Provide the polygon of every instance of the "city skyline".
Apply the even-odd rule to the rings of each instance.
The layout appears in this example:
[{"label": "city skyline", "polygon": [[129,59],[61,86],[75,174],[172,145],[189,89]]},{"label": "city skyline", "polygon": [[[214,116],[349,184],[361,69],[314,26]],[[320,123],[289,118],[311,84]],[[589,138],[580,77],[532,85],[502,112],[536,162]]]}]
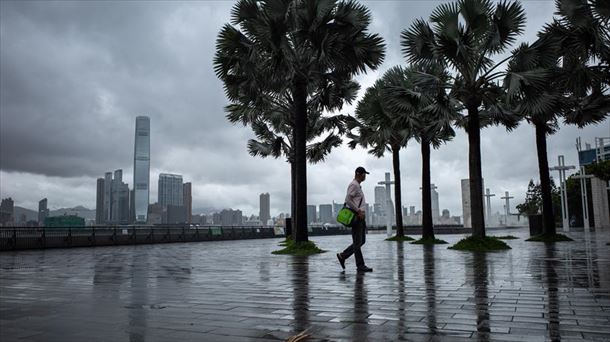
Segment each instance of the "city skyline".
[{"label": "city skyline", "polygon": [[[258,214],[258,193],[272,193],[271,216],[290,211],[290,168],[284,160],[254,158],[247,154],[246,141],[253,136],[250,129],[228,124],[222,107],[228,103],[211,65],[215,36],[220,26],[228,21],[232,2],[151,3],[131,2],[113,6],[107,4],[17,3],[2,1],[0,15],[2,27],[0,77],[2,88],[0,107],[0,198],[12,197],[18,206],[36,208],[40,199],[47,197],[50,208],[83,206],[95,208],[96,180],[103,170],[123,169],[123,180],[133,180],[133,122],[137,115],[148,115],[152,120],[150,154],[154,156],[149,175],[154,179],[161,173],[177,173],[192,181],[193,210],[235,208],[247,214]],[[523,201],[529,180],[538,178],[533,127],[524,122],[510,135],[501,128],[484,129],[481,135],[484,185],[497,195],[509,191],[514,197],[511,207]],[[391,168],[391,158],[373,158],[363,149],[350,150],[344,142],[342,147],[332,152],[326,162],[308,167],[309,204],[316,205],[342,200],[356,166],[365,166],[371,173],[362,186],[370,204],[375,186]],[[388,47],[387,60],[379,70],[356,78],[361,86],[360,94],[391,66],[407,64],[400,55],[399,34],[412,19],[427,16],[439,2],[364,2],[373,14],[372,30],[385,37]],[[440,208],[448,208],[452,214],[461,212],[460,180],[468,176],[466,134],[460,130],[455,140],[432,152],[432,181],[438,187]],[[595,136],[610,136],[610,121],[580,130],[572,126],[564,126],[548,139],[550,166],[555,165],[559,154],[565,155],[567,165],[577,165],[575,138],[581,136],[584,142],[592,143]],[[418,145],[412,141],[401,153],[403,205],[420,208],[421,164]],[[537,31],[552,18],[554,3],[550,2],[523,2],[527,17],[526,33],[516,43],[533,41]],[[157,198],[158,190],[152,181],[149,198]],[[492,208],[502,208],[499,196],[492,199]],[[341,113],[353,115],[353,106],[344,108]],[[124,13],[141,13],[135,20]]]}]

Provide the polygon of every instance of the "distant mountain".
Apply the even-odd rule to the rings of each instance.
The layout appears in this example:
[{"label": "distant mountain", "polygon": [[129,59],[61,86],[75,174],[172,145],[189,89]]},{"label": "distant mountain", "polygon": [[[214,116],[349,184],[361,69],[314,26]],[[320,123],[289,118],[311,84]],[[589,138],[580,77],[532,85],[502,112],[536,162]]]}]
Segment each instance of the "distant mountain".
[{"label": "distant mountain", "polygon": [[207,215],[220,212],[223,209],[219,209],[210,207],[206,207],[202,208],[193,208],[192,211],[193,214],[200,214]]},{"label": "distant mountain", "polygon": [[[80,205],[73,208],[63,208],[55,210],[50,210],[50,216],[75,215],[83,218],[86,220],[95,220],[95,210],[89,209]],[[29,209],[18,206],[14,206],[14,216],[16,221],[20,222],[22,214],[25,214],[27,222],[31,220],[36,221],[38,220],[38,211]]]},{"label": "distant mountain", "polygon": [[73,208],[63,208],[55,210],[50,210],[50,216],[74,215],[84,218],[86,220],[95,220],[96,211],[82,206],[77,206]]},{"label": "distant mountain", "polygon": [[36,211],[21,207],[17,206],[14,206],[14,218],[16,222],[20,222],[21,221],[21,217],[24,213],[26,217],[26,221],[38,221],[38,212]]}]

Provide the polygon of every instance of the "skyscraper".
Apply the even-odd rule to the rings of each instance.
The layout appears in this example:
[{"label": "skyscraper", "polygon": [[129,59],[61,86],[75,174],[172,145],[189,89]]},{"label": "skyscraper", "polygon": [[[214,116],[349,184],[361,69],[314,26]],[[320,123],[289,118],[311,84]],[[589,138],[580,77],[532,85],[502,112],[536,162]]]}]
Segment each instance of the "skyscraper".
[{"label": "skyscraper", "polygon": [[45,198],[39,201],[38,220],[38,225],[43,227],[45,219],[49,216],[49,211],[47,207],[47,198]]},{"label": "skyscraper", "polygon": [[330,204],[322,204],[320,205],[319,206],[319,221],[322,223],[335,223],[335,221],[333,218],[332,205]]},{"label": "skyscraper", "polygon": [[307,224],[309,224],[317,222],[316,207],[315,205],[307,205]]},{"label": "skyscraper", "polygon": [[185,219],[186,223],[192,223],[192,186],[190,182],[188,182],[183,184],[183,203],[185,210]]},{"label": "skyscraper", "polygon": [[111,216],[110,223],[115,224],[129,224],[129,189],[128,185],[122,181],[122,171],[123,170],[119,169],[114,171],[114,178],[111,184]]},{"label": "skyscraper", "polygon": [[386,198],[385,191],[385,187],[381,186],[377,186],[374,188],[375,198],[375,204],[381,204],[382,208],[386,207],[385,206]]},{"label": "skyscraper", "polygon": [[[167,205],[182,206],[184,205],[183,200],[183,179],[181,175],[160,173],[158,183],[158,203],[166,209]],[[136,199],[137,201],[137,194]]]},{"label": "skyscraper", "polygon": [[149,201],[150,165],[150,119],[146,116],[138,116],[136,119],[135,136],[134,153],[134,179],[133,183],[134,191],[134,207],[135,221],[139,223],[143,223],[147,221],[147,213]]},{"label": "skyscraper", "polygon": [[96,224],[100,225],[105,223],[104,214],[104,206],[105,182],[104,178],[98,178],[97,181],[96,205]]},{"label": "skyscraper", "polygon": [[2,200],[0,204],[0,223],[4,225],[10,224],[14,224],[14,202],[11,197],[3,199]]},{"label": "skyscraper", "polygon": [[270,197],[269,193],[262,193],[264,194],[260,194],[259,199],[260,205],[259,214],[259,218],[263,226],[267,226],[270,218]]},{"label": "skyscraper", "polygon": [[[469,179],[462,179],[461,181],[462,199],[463,215],[462,219],[464,228],[472,228],[471,219],[471,212],[470,189],[470,183]],[[484,188],[484,181],[483,178],[481,184],[483,190]]]},{"label": "skyscraper", "polygon": [[104,204],[103,208],[104,216],[104,223],[108,223],[111,222],[111,216],[112,184],[112,172],[106,172],[104,179]]},{"label": "skyscraper", "polygon": [[439,196],[439,195],[437,191],[436,192],[437,187],[433,184],[431,184],[431,198],[432,218],[434,223],[438,222],[440,218]]}]

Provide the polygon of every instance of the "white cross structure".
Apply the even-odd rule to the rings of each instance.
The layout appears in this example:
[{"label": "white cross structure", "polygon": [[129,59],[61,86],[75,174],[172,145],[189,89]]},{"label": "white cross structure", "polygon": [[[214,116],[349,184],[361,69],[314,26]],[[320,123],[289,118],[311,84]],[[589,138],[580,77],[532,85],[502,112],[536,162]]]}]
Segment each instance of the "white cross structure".
[{"label": "white cross structure", "polygon": [[[386,199],[386,224],[387,236],[390,237],[392,233],[392,226],[391,217],[390,213],[392,209],[391,206],[391,195],[390,197],[391,190],[391,186],[395,182],[390,180],[390,173],[386,171],[385,176],[385,181],[381,181],[377,183],[380,185],[385,185]],[[398,212],[397,215],[399,214]]]},{"label": "white cross structure", "polygon": [[506,203],[505,208],[505,213],[506,217],[505,224],[508,225],[508,218],[510,213],[510,209],[509,200],[515,197],[511,196],[509,196],[509,192],[507,191],[505,191],[505,195],[504,197],[500,197],[501,199],[505,199]]},{"label": "white cross structure", "polygon": [[484,194],[484,197],[486,197],[486,201],[487,207],[486,214],[487,212],[486,222],[490,219],[491,215],[491,203],[490,198],[494,196],[495,196],[495,194],[491,194],[489,188],[486,188],[486,194]]},{"label": "white cross structure", "polygon": [[566,176],[565,174],[566,170],[575,169],[574,165],[566,166],[564,162],[564,156],[559,154],[558,159],[558,165],[553,167],[549,168],[549,170],[559,172],[560,185],[561,199],[561,205],[562,215],[563,229],[565,232],[569,231],[569,216],[567,196]]},{"label": "white cross structure", "polygon": [[[439,188],[434,185],[436,184],[431,184],[430,188],[431,190],[435,190]],[[424,188],[422,187],[418,188],[421,190]]]},{"label": "white cross structure", "polygon": [[593,175],[586,175],[585,168],[584,166],[580,166],[580,175],[571,176],[576,179],[580,179],[581,187],[581,194],[583,214],[583,223],[585,231],[589,230],[588,204],[587,194],[586,181],[587,178],[593,178]]}]

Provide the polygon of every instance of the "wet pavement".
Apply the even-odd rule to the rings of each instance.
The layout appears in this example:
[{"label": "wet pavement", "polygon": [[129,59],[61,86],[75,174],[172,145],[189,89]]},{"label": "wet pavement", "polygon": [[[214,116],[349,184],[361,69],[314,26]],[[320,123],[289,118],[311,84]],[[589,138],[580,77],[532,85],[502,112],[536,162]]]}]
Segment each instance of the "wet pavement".
[{"label": "wet pavement", "polygon": [[[442,341],[476,340],[483,341],[610,340],[610,245],[610,232],[569,233],[577,242],[548,244],[524,241],[528,231],[521,229],[506,231],[488,231],[488,235],[516,235],[522,239],[506,241],[513,249],[509,251],[483,254],[448,250],[447,245],[425,246],[383,241],[384,235],[370,234],[363,249],[365,260],[374,273],[357,274],[353,258],[347,261],[347,270],[342,272],[334,254],[349,245],[350,236],[312,237],[327,253],[306,258],[272,255],[280,239],[223,241],[8,252],[0,253],[0,341],[279,341],[306,330],[311,337],[305,341]],[[436,235],[452,244],[462,235]]]}]

